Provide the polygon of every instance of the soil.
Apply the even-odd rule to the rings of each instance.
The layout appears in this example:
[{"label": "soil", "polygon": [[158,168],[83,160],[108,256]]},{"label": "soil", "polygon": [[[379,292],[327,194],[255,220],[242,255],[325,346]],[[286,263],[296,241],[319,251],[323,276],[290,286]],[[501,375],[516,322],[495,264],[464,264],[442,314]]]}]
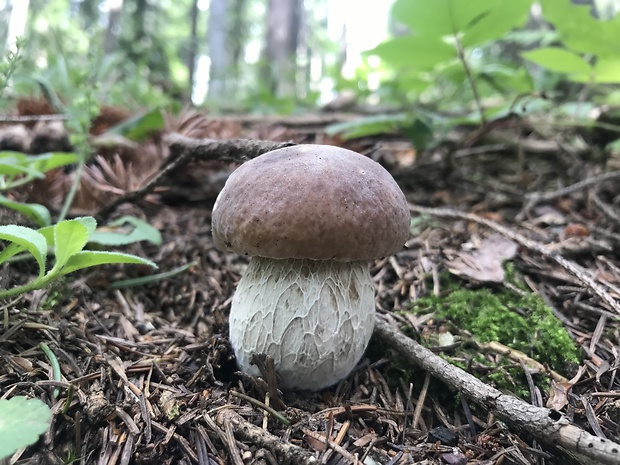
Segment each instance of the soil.
[{"label": "soil", "polygon": [[[155,261],[158,271],[140,266],[104,266],[73,274],[49,287],[2,303],[3,320],[0,324],[0,397],[24,396],[40,398],[53,409],[51,429],[34,445],[15,454],[7,463],[174,464],[380,463],[385,464],[562,464],[571,461],[563,451],[541,444],[537,437],[502,421],[471,398],[462,396],[401,357],[376,335],[357,369],[338,385],[317,393],[273,391],[269,369],[261,379],[238,373],[227,335],[227,317],[234,290],[248,259],[216,250],[209,227],[213,202],[236,161],[189,159],[141,198],[101,215],[112,199],[146,184],[163,161],[174,159],[160,133],[138,148],[103,149],[92,162],[72,213],[97,215],[100,225],[129,213],[145,220],[163,233],[162,246],[142,242],[118,249]],[[352,115],[321,115],[277,119],[211,118],[190,111],[180,117],[169,117],[166,132],[234,142],[233,138],[336,144],[364,153],[384,165],[396,178],[412,205],[446,209],[442,217],[412,209],[414,234],[400,253],[371,263],[378,314],[416,338],[446,331],[446,322],[399,313],[419,297],[442,294],[442,279],[457,252],[474,248],[493,233],[486,225],[449,212],[469,212],[537,243],[549,254],[523,243],[510,261],[528,288],[543,298],[581,351],[580,366],[553,367],[569,380],[564,391],[549,387],[549,367],[536,371],[514,362],[530,382],[528,402],[558,410],[575,425],[599,437],[620,442],[620,381],[616,374],[619,363],[620,327],[616,303],[620,302],[620,175],[620,158],[612,154],[603,164],[594,146],[576,150],[573,134],[544,135],[540,130],[509,127],[471,139],[472,130],[466,128],[433,150],[418,155],[407,139],[395,133],[346,141],[325,134],[329,121],[351,119]],[[10,193],[16,199],[41,201],[57,212],[73,173],[59,170],[35,186]],[[10,287],[31,277],[36,266],[25,260],[0,267],[1,287]],[[470,358],[461,362],[479,376],[506,361],[500,353],[487,353],[485,365]],[[116,282],[168,271],[190,264],[186,270],[142,285],[116,288]],[[458,281],[463,288],[503,288],[507,283],[475,280],[462,273]],[[456,346],[433,350],[449,356],[471,335],[451,326]],[[59,360],[60,374],[55,378],[50,360],[39,347],[45,342]],[[568,270],[552,257],[559,256],[579,266],[583,275]],[[29,222],[4,210],[0,222]],[[610,299],[596,292],[584,276],[594,281]],[[141,179],[139,165],[153,165]],[[589,178],[590,184],[559,191]]]}]

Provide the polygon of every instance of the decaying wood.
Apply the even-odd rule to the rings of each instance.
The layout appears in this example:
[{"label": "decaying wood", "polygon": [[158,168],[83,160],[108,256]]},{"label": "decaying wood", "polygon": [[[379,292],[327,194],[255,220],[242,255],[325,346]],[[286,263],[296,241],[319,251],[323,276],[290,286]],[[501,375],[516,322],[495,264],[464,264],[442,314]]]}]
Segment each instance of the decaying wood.
[{"label": "decaying wood", "polygon": [[288,443],[257,426],[247,421],[237,413],[230,409],[224,409],[217,414],[216,421],[219,426],[226,428],[228,424],[237,440],[247,441],[272,451],[278,458],[278,463],[296,465],[311,465],[319,463],[317,459],[307,451],[298,446]]},{"label": "decaying wood", "polygon": [[485,226],[513,240],[523,247],[532,250],[549,259],[554,261],[563,268],[582,282],[597,296],[619,315],[620,313],[620,302],[615,299],[608,291],[591,276],[590,272],[574,262],[567,259],[556,252],[550,250],[544,245],[526,237],[497,222],[482,217],[475,214],[467,213],[445,208],[429,208],[410,204],[409,207],[412,212],[421,213],[439,217],[461,219],[477,223]]},{"label": "decaying wood", "polygon": [[452,365],[400,332],[385,321],[379,319],[376,324],[375,334],[403,355],[407,360],[423,369],[449,386],[465,394],[468,398],[494,413],[512,426],[530,434],[542,443],[562,451],[576,463],[592,465],[617,465],[620,461],[620,445],[612,441],[594,436],[571,424],[568,419],[558,413],[543,407],[537,407],[485,384],[472,375],[461,369]]},{"label": "decaying wood", "polygon": [[230,139],[226,140],[204,139],[197,139],[189,138],[179,134],[174,133],[166,135],[165,139],[170,149],[169,163],[174,163],[178,158],[182,158],[187,161],[194,160],[202,161],[215,160],[233,160],[241,162],[254,158],[264,153],[281,148],[294,145],[292,142],[281,142],[247,139]]}]

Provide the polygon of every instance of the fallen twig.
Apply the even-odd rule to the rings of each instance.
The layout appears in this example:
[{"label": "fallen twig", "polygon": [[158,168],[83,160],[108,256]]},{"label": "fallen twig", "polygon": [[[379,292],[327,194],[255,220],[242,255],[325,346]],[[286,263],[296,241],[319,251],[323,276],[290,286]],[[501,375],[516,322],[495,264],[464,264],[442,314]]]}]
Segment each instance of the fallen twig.
[{"label": "fallen twig", "polygon": [[144,197],[164,181],[171,172],[193,161],[233,160],[241,162],[247,160],[276,149],[294,145],[290,142],[278,142],[244,139],[217,140],[211,139],[193,139],[175,133],[166,135],[165,139],[170,149],[170,156],[158,172],[144,185],[138,189],[124,194],[99,211],[98,216],[103,217],[110,213],[120,205],[127,202],[132,202]]},{"label": "fallen twig", "polygon": [[485,384],[472,375],[461,369],[450,364],[382,320],[377,318],[375,334],[390,346],[399,352],[412,363],[425,370],[452,388],[461,392],[473,401],[496,414],[509,424],[530,434],[542,443],[562,451],[577,463],[585,465],[615,465],[620,463],[620,445],[612,441],[594,436],[571,424],[568,419],[556,412],[543,407],[537,407]]},{"label": "fallen twig", "polygon": [[0,123],[17,123],[28,122],[68,120],[71,116],[64,114],[50,114],[46,115],[0,115]]},{"label": "fallen twig", "polygon": [[229,409],[224,409],[218,413],[216,420],[219,425],[223,425],[230,424],[233,433],[235,437],[241,440],[248,441],[261,447],[267,448],[276,454],[279,463],[283,464],[302,465],[313,465],[319,463],[317,459],[307,451],[300,447],[283,441],[282,439],[243,419],[239,414]]},{"label": "fallen twig", "polygon": [[481,217],[477,215],[444,208],[431,208],[410,204],[409,205],[410,210],[417,213],[428,214],[434,216],[441,217],[462,219],[483,225],[511,239],[520,245],[534,251],[547,258],[554,261],[563,268],[582,282],[596,295],[618,314],[620,314],[620,303],[609,294],[602,285],[597,282],[592,278],[587,270],[575,263],[564,258],[556,252],[548,250],[544,245],[536,241],[530,239],[496,222]]},{"label": "fallen twig", "polygon": [[611,206],[606,203],[600,198],[598,194],[597,189],[593,189],[593,190],[590,194],[590,198],[592,202],[608,219],[612,221],[618,226],[620,226],[620,213]]},{"label": "fallen twig", "polygon": [[589,187],[596,184],[613,179],[620,178],[620,170],[616,170],[601,174],[581,181],[566,187],[550,192],[533,192],[525,195],[526,202],[522,212],[520,215],[527,215],[532,208],[540,203],[556,199]]}]

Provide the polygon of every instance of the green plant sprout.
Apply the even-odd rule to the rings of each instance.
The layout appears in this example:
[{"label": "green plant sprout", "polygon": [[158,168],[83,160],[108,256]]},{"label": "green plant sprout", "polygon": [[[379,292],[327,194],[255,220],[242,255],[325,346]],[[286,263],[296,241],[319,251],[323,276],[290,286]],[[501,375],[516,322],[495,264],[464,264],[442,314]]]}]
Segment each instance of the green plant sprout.
[{"label": "green plant sprout", "polygon": [[[90,237],[94,233],[97,224],[95,219],[91,217],[82,217],[63,221],[54,225],[41,228],[37,230],[19,225],[12,225],[0,226],[0,240],[11,242],[0,254],[0,264],[17,254],[23,252],[29,253],[36,261],[39,269],[38,276],[33,280],[25,284],[6,290],[0,291],[0,299],[6,298],[45,287],[53,280],[78,270],[97,265],[126,263],[146,265],[157,268],[152,261],[129,254],[117,252],[83,250]],[[55,258],[54,266],[46,271],[46,265],[48,249],[53,250]]]},{"label": "green plant sprout", "polygon": [[[76,154],[69,153],[55,152],[34,156],[12,151],[1,151],[0,156],[0,192],[6,191],[45,177],[45,172],[75,163],[80,160]],[[49,211],[43,205],[16,202],[1,194],[0,195],[0,205],[20,212],[34,221],[40,226],[47,226],[52,223]]]},{"label": "green plant sprout", "polygon": [[9,85],[12,76],[16,70],[22,58],[21,51],[24,45],[23,39],[19,38],[15,44],[15,50],[9,50],[3,59],[0,63],[0,100],[3,96],[4,92]]},{"label": "green plant sprout", "polygon": [[48,406],[38,399],[31,399],[21,396],[16,396],[10,399],[0,399],[0,442],[0,461],[10,456],[18,450],[33,444],[38,440],[39,436],[47,431],[51,422],[52,415]]}]

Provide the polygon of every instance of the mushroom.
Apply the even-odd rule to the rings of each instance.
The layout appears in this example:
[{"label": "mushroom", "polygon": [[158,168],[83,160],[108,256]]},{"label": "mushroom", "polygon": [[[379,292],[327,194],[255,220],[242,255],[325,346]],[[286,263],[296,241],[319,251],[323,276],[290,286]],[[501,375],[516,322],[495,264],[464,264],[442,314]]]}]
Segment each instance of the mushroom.
[{"label": "mushroom", "polygon": [[362,357],[374,328],[374,289],[368,265],[368,260],[390,255],[402,248],[409,234],[410,217],[405,196],[389,173],[378,163],[358,153],[338,147],[318,145],[298,145],[268,152],[244,164],[232,173],[215,202],[212,218],[212,232],[216,247],[252,257],[233,297],[229,321],[230,338],[240,370],[255,375],[261,374],[252,363],[252,354],[265,354],[272,357],[284,389],[318,390],[333,385],[348,375]]}]

